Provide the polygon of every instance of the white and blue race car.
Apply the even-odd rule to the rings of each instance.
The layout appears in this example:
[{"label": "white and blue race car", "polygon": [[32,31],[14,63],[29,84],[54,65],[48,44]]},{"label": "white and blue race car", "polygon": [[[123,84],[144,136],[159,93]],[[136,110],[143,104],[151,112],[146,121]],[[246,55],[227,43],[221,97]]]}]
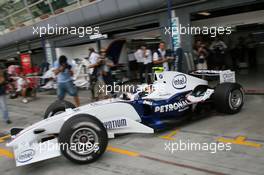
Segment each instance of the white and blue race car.
[{"label": "white and blue race car", "polygon": [[[178,72],[166,71],[155,73],[155,82],[145,90],[132,94],[122,95],[122,98],[114,98],[88,104],[77,108],[72,104],[66,101],[57,101],[49,106],[45,114],[45,119],[24,129],[16,128],[11,129],[12,141],[7,145],[13,148],[17,167],[63,155],[70,160],[76,163],[82,164],[94,162],[105,152],[109,138],[114,138],[116,134],[133,133],[152,133],[156,130],[163,129],[191,116],[190,113],[195,113],[203,108],[210,109],[214,108],[221,112],[229,114],[239,113],[244,103],[244,94],[241,85],[234,82],[234,76],[231,71],[197,72],[192,76]],[[208,82],[195,76],[206,76],[207,74],[221,76],[222,81],[213,88],[209,87]]]}]

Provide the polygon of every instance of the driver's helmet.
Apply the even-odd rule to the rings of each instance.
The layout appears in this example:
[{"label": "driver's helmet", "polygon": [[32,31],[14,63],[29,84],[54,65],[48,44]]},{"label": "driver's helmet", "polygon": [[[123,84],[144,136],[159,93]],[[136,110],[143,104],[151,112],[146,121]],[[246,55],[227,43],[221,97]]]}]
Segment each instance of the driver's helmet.
[{"label": "driver's helmet", "polygon": [[152,69],[154,73],[162,73],[164,71],[164,67],[153,67]]}]

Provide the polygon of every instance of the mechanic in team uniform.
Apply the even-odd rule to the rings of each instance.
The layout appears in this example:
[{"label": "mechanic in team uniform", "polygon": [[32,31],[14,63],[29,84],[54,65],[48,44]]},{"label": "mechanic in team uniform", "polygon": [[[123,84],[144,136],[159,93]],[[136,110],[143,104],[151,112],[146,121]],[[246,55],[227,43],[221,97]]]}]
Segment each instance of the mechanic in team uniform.
[{"label": "mechanic in team uniform", "polygon": [[148,50],[146,46],[142,46],[143,54],[144,65],[145,71],[145,79],[146,83],[151,83],[151,75],[150,75],[152,71],[152,53],[150,49],[149,48]]},{"label": "mechanic in team uniform", "polygon": [[63,55],[59,57],[59,60],[54,63],[54,68],[55,68],[54,72],[56,76],[57,74],[57,85],[58,83],[57,92],[58,98],[59,100],[63,100],[65,97],[66,93],[70,94],[69,95],[74,97],[74,100],[77,107],[81,106],[80,105],[80,102],[77,90],[77,87],[73,84],[73,80],[72,77],[74,73],[73,74],[72,68],[72,64],[69,63],[66,56]]},{"label": "mechanic in team uniform", "polygon": [[129,76],[131,81],[136,80],[137,76],[137,61],[135,57],[134,52],[133,52],[129,50],[128,53],[129,69]]},{"label": "mechanic in team uniform", "polygon": [[[152,65],[152,55],[151,50],[147,49],[146,45],[144,43],[134,54],[135,57],[137,61],[139,69],[139,77],[140,83],[149,82],[150,82],[149,73],[151,73]],[[142,75],[145,74],[145,76]],[[145,82],[144,80],[145,78]]]},{"label": "mechanic in team uniform", "polygon": [[165,42],[160,42],[158,50],[155,53],[154,51],[153,58],[153,65],[156,67],[163,67],[165,72],[170,70],[169,65],[169,61],[173,59],[173,57],[171,57],[169,52],[166,49],[166,47]]},{"label": "mechanic in team uniform", "polygon": [[143,83],[143,74],[145,69],[144,62],[143,51],[141,46],[134,54],[135,58],[136,58],[137,64],[139,71],[139,77],[140,83]]}]

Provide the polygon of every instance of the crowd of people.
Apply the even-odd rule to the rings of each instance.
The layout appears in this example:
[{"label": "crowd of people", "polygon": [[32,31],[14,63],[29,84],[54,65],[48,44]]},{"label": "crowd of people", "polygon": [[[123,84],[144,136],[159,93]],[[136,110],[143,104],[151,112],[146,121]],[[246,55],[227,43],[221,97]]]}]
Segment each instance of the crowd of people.
[{"label": "crowd of people", "polygon": [[[255,69],[257,64],[256,53],[256,42],[253,36],[249,35],[247,39],[243,38],[244,37],[239,37],[237,43],[232,42],[230,41],[227,45],[220,37],[216,37],[215,40],[210,43],[203,40],[199,39],[194,42],[193,48],[193,52],[194,60],[196,64],[196,69],[200,69],[221,70],[230,68],[234,70],[238,69],[241,63],[245,63],[250,68]],[[248,63],[246,60],[247,57]]]},{"label": "crowd of people", "polygon": [[150,83],[151,79],[152,68],[155,67],[162,67],[165,71],[171,70],[175,70],[175,58],[172,52],[171,51],[166,49],[166,45],[165,42],[161,42],[160,41],[159,46],[156,50],[152,51],[145,45],[143,45],[139,48],[133,53],[129,55],[129,65],[132,79],[137,77],[137,70],[139,73],[139,79],[140,83]]}]

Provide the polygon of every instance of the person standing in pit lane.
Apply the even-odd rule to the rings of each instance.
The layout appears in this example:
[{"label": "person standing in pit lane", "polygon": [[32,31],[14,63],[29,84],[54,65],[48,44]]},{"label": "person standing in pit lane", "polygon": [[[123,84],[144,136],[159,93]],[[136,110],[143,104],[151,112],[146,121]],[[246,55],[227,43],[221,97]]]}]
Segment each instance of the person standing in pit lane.
[{"label": "person standing in pit lane", "polygon": [[[98,63],[99,67],[98,68],[97,76],[98,74],[98,79],[103,80],[104,84],[107,85],[108,89],[107,88],[108,93],[110,91],[112,98],[114,95],[114,89],[113,85],[114,83],[112,77],[112,73],[111,69],[115,66],[113,61],[107,56],[107,53],[105,48],[102,48],[100,51],[100,57]],[[108,94],[105,95],[108,96]]]},{"label": "person standing in pit lane", "polygon": [[153,55],[153,64],[156,68],[156,66],[160,66],[164,68],[165,71],[169,71],[169,61],[175,59],[169,55],[171,54],[166,50],[166,47],[165,42],[160,42],[159,47]]},{"label": "person standing in pit lane", "polygon": [[139,77],[140,83],[143,83],[143,76],[145,68],[144,64],[144,60],[142,47],[140,47],[134,54],[134,55],[136,59],[139,71]]},{"label": "person standing in pit lane", "polygon": [[147,47],[145,46],[140,47],[142,48],[144,61],[145,73],[145,79],[146,83],[150,83],[151,81],[151,75],[150,75],[152,71],[152,54],[151,50],[147,49]]},{"label": "person standing in pit lane", "polygon": [[54,66],[55,70],[54,71],[55,75],[57,75],[57,81],[58,85],[57,92],[58,98],[59,100],[63,100],[67,92],[69,95],[74,97],[74,100],[77,107],[81,106],[80,105],[80,102],[78,94],[77,88],[73,83],[72,75],[73,76],[72,64],[69,63],[66,56],[62,55],[63,56],[60,56],[58,61],[55,62]]},{"label": "person standing in pit lane", "polygon": [[90,87],[92,98],[94,101],[97,97],[96,96],[96,87],[95,87],[97,83],[98,79],[97,78],[97,69],[98,65],[97,63],[99,59],[100,55],[97,53],[96,53],[94,48],[89,48],[89,53],[88,60],[90,64],[89,69],[90,86]]},{"label": "person standing in pit lane", "polygon": [[10,119],[9,120],[9,115],[6,102],[6,98],[5,94],[6,88],[5,90],[6,82],[6,77],[3,69],[0,69],[0,109],[1,109],[4,121],[8,124],[11,124],[12,123]]}]

